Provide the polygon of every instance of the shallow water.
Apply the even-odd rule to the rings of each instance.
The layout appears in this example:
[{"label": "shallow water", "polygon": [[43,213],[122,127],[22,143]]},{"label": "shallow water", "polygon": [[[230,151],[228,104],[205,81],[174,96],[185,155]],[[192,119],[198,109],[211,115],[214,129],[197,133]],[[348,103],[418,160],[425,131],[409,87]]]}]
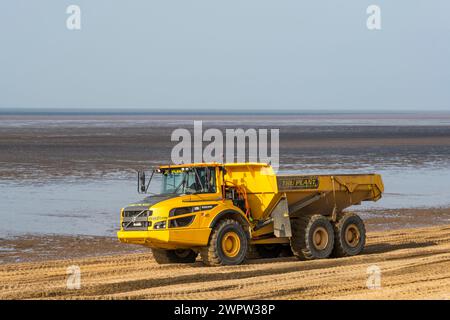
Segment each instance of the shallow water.
[{"label": "shallow water", "polygon": [[106,116],[99,119],[67,116],[53,118],[0,116],[0,237],[30,233],[101,235],[113,236],[119,225],[119,212],[120,208],[143,197],[136,192],[136,182],[133,169],[166,162],[174,144],[169,142],[172,129],[180,126],[192,130],[193,119],[204,120],[205,127],[251,127],[280,128],[280,144],[281,164],[286,173],[300,172],[306,174],[370,173],[375,172],[382,174],[385,186],[385,196],[377,203],[368,202],[357,208],[365,211],[365,216],[370,217],[372,211],[387,216],[394,213],[389,209],[450,207],[447,184],[450,177],[450,113],[425,115],[421,114],[399,115],[392,114],[290,115],[278,116],[272,115],[249,117],[223,116]]},{"label": "shallow water", "polygon": [[117,115],[98,115],[86,113],[67,115],[50,114],[46,116],[32,115],[9,115],[0,113],[0,127],[9,128],[56,128],[60,127],[75,128],[91,128],[95,127],[104,128],[123,128],[135,126],[169,127],[174,126],[191,126],[193,120],[202,120],[213,126],[229,125],[236,127],[244,125],[258,126],[262,123],[272,126],[329,126],[397,126],[450,126],[450,112],[437,112],[377,113],[332,113],[262,114],[253,113],[247,114],[201,114],[169,114],[165,115],[149,114],[135,115],[126,113]]},{"label": "shallow water", "polygon": [[[0,193],[2,197],[0,204],[0,214],[2,222],[0,226],[0,237],[4,237],[29,233],[60,234],[107,235],[112,236],[119,227],[119,211],[121,207],[133,201],[141,199],[142,195],[137,194],[135,177],[130,174],[117,174],[97,179],[74,180],[66,179],[37,184],[32,181],[15,182],[11,181],[0,181]],[[386,170],[375,170],[383,176],[385,187],[384,197],[378,202],[368,202],[356,208],[367,211],[388,209],[407,208],[450,207],[450,197],[448,197],[448,182],[450,175],[450,168],[393,168]],[[321,174],[330,173],[330,170],[316,170],[304,169],[298,170],[279,171],[282,173],[301,172],[305,174]],[[371,167],[362,169],[350,170],[333,170],[333,174],[344,173],[372,172]]]}]

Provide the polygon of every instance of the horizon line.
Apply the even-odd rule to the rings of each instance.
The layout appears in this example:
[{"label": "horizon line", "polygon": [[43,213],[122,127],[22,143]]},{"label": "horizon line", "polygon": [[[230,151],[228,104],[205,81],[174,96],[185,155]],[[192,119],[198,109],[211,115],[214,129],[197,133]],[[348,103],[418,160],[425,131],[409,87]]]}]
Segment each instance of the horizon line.
[{"label": "horizon line", "polygon": [[398,110],[370,109],[366,110],[340,109],[302,109],[298,110],[286,109],[279,109],[275,111],[269,110],[256,110],[252,108],[244,109],[213,110],[197,109],[193,109],[185,110],[181,109],[135,108],[67,108],[63,109],[54,107],[46,108],[21,108],[0,108],[0,115],[200,115],[278,115],[311,115],[350,114],[437,114],[450,113],[450,110],[431,109],[427,110],[410,109]]}]

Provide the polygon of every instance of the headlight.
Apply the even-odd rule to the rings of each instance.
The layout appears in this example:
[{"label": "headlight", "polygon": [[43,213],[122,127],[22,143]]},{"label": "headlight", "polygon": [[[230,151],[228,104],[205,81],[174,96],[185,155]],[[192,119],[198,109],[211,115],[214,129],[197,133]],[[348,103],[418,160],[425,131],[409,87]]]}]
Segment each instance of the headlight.
[{"label": "headlight", "polygon": [[156,229],[165,229],[166,227],[166,221],[161,221],[156,223],[155,223],[153,228]]}]

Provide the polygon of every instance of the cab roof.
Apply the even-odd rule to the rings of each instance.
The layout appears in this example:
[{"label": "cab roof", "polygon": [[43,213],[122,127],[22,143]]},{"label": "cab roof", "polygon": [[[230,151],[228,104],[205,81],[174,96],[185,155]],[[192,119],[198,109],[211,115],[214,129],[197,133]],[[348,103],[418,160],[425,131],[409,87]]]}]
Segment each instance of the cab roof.
[{"label": "cab roof", "polygon": [[218,163],[214,162],[212,163],[192,163],[188,164],[166,165],[162,165],[157,168],[162,169],[171,169],[195,167],[235,167],[250,166],[265,167],[269,165],[266,163],[252,162],[230,163]]}]

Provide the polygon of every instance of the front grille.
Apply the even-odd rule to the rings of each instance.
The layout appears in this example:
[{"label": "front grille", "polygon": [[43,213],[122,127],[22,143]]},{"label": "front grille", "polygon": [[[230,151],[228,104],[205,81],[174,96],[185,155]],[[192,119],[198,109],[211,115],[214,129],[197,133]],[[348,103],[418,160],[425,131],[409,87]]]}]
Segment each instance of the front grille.
[{"label": "front grille", "polygon": [[148,221],[148,217],[152,215],[152,211],[145,208],[130,208],[124,210],[123,213],[122,229],[126,231],[148,230],[148,227],[151,227],[152,223]]},{"label": "front grille", "polygon": [[[138,216],[141,217],[148,217],[152,215],[152,211],[150,210],[145,209],[143,210],[125,210],[123,213],[123,215],[124,219],[126,217],[130,218]],[[144,211],[146,212],[141,212]]]}]

